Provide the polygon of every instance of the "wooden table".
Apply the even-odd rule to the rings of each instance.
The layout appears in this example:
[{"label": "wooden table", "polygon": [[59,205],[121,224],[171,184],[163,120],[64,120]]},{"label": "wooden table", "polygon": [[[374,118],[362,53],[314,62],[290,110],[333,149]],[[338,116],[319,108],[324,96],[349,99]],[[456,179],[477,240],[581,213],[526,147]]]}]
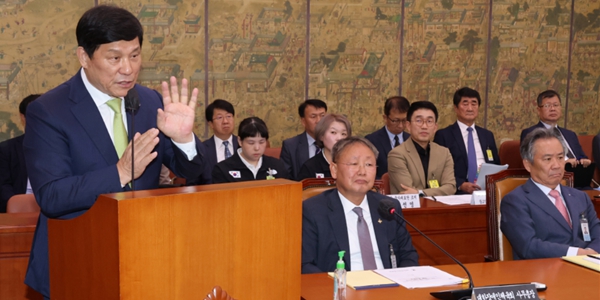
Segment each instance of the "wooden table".
[{"label": "wooden table", "polygon": [[[484,262],[484,255],[488,254],[486,209],[486,205],[459,205],[451,206],[427,199],[421,198],[421,208],[415,209],[402,209],[407,220],[463,263]],[[407,225],[414,245],[418,252],[420,265],[432,265],[451,264],[453,261],[418,233]]]},{"label": "wooden table", "polygon": [[11,214],[2,213],[0,216],[0,299],[14,300],[27,299],[42,299],[41,295],[23,284],[29,258],[30,250],[38,217],[38,213],[33,213]]},{"label": "wooden table", "polygon": [[[546,284],[548,288],[545,292],[540,292],[540,298],[548,300],[589,299],[600,299],[600,273],[563,261],[559,258],[547,259],[466,264],[473,277],[475,286],[481,286],[501,284],[539,282]],[[468,285],[455,285],[443,287],[416,289],[409,290],[403,287],[384,288],[356,291],[350,288],[347,289],[347,300],[405,299],[435,299],[428,293],[435,291],[466,288]],[[333,288],[333,280],[324,273],[302,275],[302,299],[309,300],[327,300],[332,298]],[[457,276],[466,277],[464,271],[457,265],[443,265],[435,267]]]}]

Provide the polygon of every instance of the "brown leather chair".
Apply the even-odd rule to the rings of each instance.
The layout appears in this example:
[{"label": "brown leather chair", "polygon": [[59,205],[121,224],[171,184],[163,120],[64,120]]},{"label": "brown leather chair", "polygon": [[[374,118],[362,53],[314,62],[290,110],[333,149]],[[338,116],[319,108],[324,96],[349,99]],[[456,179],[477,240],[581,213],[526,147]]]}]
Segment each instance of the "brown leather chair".
[{"label": "brown leather chair", "polygon": [[235,300],[232,296],[228,295],[228,294],[225,290],[224,292],[220,286],[215,286],[211,292],[203,299],[206,300]]},{"label": "brown leather chair", "polygon": [[35,199],[34,194],[20,194],[12,196],[8,201],[7,206],[7,213],[23,213],[36,212],[40,212],[40,208]]},{"label": "brown leather chair", "polygon": [[281,147],[275,148],[269,148],[269,147],[265,149],[264,155],[272,157],[279,159],[280,159]]},{"label": "brown leather chair", "polygon": [[382,175],[381,180],[383,184],[382,192],[381,193],[385,195],[387,195],[391,194],[390,182],[389,178],[389,174],[387,172]]},{"label": "brown leather chair", "polygon": [[520,153],[520,140],[509,140],[511,141],[506,141],[501,144],[499,150],[499,156],[501,165],[508,164],[510,169],[520,169],[524,168],[524,167]]},{"label": "brown leather chair", "polygon": [[[302,193],[302,199],[305,200],[309,198],[317,195],[325,191],[336,187],[336,179],[332,178],[308,178],[301,181],[303,190]],[[382,180],[375,180],[373,188],[372,187],[373,191],[383,194],[384,189],[384,185]]]},{"label": "brown leather chair", "polygon": [[[527,181],[530,177],[529,172],[525,169],[508,169],[498,173],[486,176],[487,223],[488,235],[488,256],[485,257],[486,261],[496,261],[513,260],[512,247],[507,239],[502,233],[500,227],[500,204],[503,197],[510,192]],[[562,184],[571,187],[573,186],[573,173],[569,172],[565,172],[563,179]]]}]

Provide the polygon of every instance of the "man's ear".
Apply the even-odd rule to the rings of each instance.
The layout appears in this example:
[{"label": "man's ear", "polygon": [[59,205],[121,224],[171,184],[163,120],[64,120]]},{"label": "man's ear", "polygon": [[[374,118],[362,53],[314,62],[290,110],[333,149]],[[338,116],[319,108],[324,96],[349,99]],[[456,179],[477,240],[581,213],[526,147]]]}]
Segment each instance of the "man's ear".
[{"label": "man's ear", "polygon": [[90,58],[83,48],[84,47],[79,46],[77,49],[77,53],[76,53],[81,66],[85,69],[86,68],[87,68],[89,64]]}]

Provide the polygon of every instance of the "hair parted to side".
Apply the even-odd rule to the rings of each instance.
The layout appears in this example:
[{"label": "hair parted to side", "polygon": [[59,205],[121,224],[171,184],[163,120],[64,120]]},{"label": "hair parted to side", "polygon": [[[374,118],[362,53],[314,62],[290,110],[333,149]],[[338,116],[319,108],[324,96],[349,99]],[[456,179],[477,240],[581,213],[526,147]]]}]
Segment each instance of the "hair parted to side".
[{"label": "hair parted to side", "polygon": [[260,137],[264,138],[268,140],[269,136],[268,130],[266,125],[264,121],[257,117],[249,117],[243,120],[239,123],[238,134],[239,138],[243,141],[245,138],[252,137]]}]

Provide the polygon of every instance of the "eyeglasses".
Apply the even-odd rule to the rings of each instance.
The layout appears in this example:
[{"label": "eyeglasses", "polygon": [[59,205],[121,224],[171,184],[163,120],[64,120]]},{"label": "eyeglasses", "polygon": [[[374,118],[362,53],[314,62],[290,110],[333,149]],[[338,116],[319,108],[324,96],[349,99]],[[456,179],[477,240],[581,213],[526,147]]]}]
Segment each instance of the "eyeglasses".
[{"label": "eyeglasses", "polygon": [[387,120],[389,120],[392,124],[396,125],[400,124],[404,124],[407,120],[406,118],[402,119],[392,119],[388,117],[390,116],[386,116]]},{"label": "eyeglasses", "polygon": [[413,122],[419,126],[421,126],[424,124],[428,127],[435,125],[435,120],[432,118],[427,119],[425,120],[421,118],[416,118]]},{"label": "eyeglasses", "polygon": [[561,104],[557,103],[551,103],[553,104],[548,103],[546,104],[538,106],[541,108],[548,109],[552,108],[559,109],[561,106]]},{"label": "eyeglasses", "polygon": [[224,116],[220,115],[216,117],[212,119],[214,120],[212,121],[216,121],[220,122],[224,120],[224,119],[228,119],[226,120],[231,121],[233,119],[233,115],[229,114]]},{"label": "eyeglasses", "polygon": [[[360,164],[356,162],[352,162],[354,163],[337,163],[339,164],[347,166],[350,170],[355,170],[359,168]],[[376,164],[370,163],[365,163],[364,166],[365,169],[374,169],[377,167]]]}]

